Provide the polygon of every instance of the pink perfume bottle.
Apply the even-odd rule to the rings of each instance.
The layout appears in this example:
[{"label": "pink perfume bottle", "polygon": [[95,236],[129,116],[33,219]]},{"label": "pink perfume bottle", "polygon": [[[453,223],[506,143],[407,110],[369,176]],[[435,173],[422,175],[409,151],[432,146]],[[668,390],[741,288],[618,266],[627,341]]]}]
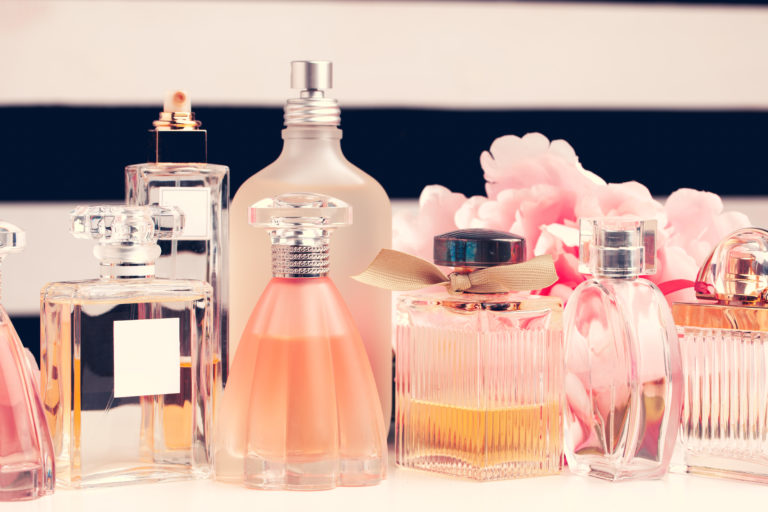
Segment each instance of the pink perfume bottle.
[{"label": "pink perfume bottle", "polygon": [[717,246],[699,271],[695,286],[698,303],[675,303],[672,308],[680,336],[685,391],[682,412],[681,442],[683,449],[685,470],[690,473],[768,483],[768,328],[768,231],[755,228],[746,228],[734,232]]},{"label": "pink perfume bottle", "polygon": [[[55,480],[53,447],[41,404],[37,375],[5,310],[0,305],[0,501],[12,501],[32,499],[53,493]],[[24,233],[15,226],[2,222],[0,226],[0,260],[8,253],[20,252],[26,243]]]},{"label": "pink perfume bottle", "polygon": [[341,295],[329,277],[329,235],[334,228],[350,224],[351,208],[340,200],[318,194],[286,194],[254,203],[249,210],[250,225],[268,228],[272,244],[272,278],[263,292],[251,315],[239,344],[222,400],[216,436],[215,473],[218,480],[242,482],[247,486],[262,489],[318,490],[342,486],[374,485],[385,477],[387,456],[385,428],[375,382],[362,340]]},{"label": "pink perfume bottle", "polygon": [[565,309],[566,399],[567,403],[565,449],[569,467],[573,472],[611,480],[661,477],[667,472],[680,422],[682,391],[681,361],[677,334],[670,309],[663,295],[655,285],[639,276],[655,272],[655,246],[656,222],[616,218],[580,220],[580,270],[593,276],[575,289]]}]

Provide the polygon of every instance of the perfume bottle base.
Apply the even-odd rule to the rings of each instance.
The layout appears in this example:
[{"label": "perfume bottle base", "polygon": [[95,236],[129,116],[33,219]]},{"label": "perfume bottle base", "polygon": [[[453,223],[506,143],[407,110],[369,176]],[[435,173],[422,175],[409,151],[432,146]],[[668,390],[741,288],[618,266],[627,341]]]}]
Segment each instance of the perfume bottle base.
[{"label": "perfume bottle base", "polygon": [[385,477],[384,465],[382,459],[326,459],[317,461],[295,462],[275,461],[251,456],[246,459],[245,468],[246,473],[244,484],[250,488],[265,490],[326,490],[341,486],[347,487],[376,485]]},{"label": "perfume bottle base", "polygon": [[609,481],[616,481],[646,479],[657,479],[662,478],[666,475],[668,466],[657,461],[645,461],[638,459],[634,459],[629,463],[622,461],[616,465],[606,464],[606,458],[603,456],[595,456],[595,460],[591,460],[582,456],[577,464],[569,462],[569,468],[573,473],[586,476],[590,476]]},{"label": "perfume bottle base", "polygon": [[685,457],[685,464],[683,468],[686,473],[704,476],[740,480],[755,483],[768,484],[768,453],[761,457],[759,461],[750,461],[748,457],[734,458],[705,454],[696,455],[688,453]]},{"label": "perfume bottle base", "polygon": [[172,464],[166,466],[149,463],[145,466],[127,467],[88,475],[87,477],[76,477],[69,479],[58,478],[57,483],[58,488],[72,489],[93,488],[117,486],[136,484],[169,482],[182,480],[205,479],[211,475],[209,470],[189,467],[185,468]]},{"label": "perfume bottle base", "polygon": [[557,475],[562,471],[563,466],[561,458],[555,457],[549,460],[512,461],[489,466],[480,467],[469,463],[460,457],[444,455],[431,455],[420,457],[411,457],[396,461],[399,467],[440,473],[451,476],[480,481],[487,481]]},{"label": "perfume bottle base", "polygon": [[18,501],[31,500],[54,493],[51,480],[52,475],[44,475],[41,464],[27,463],[4,466],[0,469],[0,502],[5,501]]}]

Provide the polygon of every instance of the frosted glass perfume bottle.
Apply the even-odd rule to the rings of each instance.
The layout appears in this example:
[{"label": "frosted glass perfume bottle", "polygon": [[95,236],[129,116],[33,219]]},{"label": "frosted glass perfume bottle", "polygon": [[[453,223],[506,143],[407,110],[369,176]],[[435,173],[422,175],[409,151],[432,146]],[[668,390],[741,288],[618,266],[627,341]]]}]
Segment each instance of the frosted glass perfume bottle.
[{"label": "frosted glass perfume bottle", "polygon": [[[0,305],[0,501],[15,501],[33,499],[53,493],[55,481],[54,454],[38,390],[37,372],[29,358],[4,308]],[[0,221],[0,261],[9,253],[21,252],[25,245],[25,233],[14,225]]]},{"label": "frosted glass perfume bottle", "polygon": [[298,61],[291,64],[291,88],[301,90],[300,97],[287,100],[285,107],[285,128],[282,133],[284,143],[282,152],[277,160],[251,177],[239,188],[232,201],[230,267],[231,275],[238,277],[231,281],[230,323],[232,355],[260,293],[270,280],[270,242],[265,233],[254,233],[248,222],[248,208],[259,199],[296,191],[321,193],[341,199],[354,209],[355,223],[334,235],[334,265],[330,274],[350,310],[364,342],[377,385],[385,424],[389,428],[392,403],[392,354],[391,295],[389,291],[370,287],[352,280],[349,276],[361,272],[380,250],[391,246],[391,210],[388,197],[379,183],[347,160],[341,150],[340,110],[336,100],[326,97],[326,90],[332,86],[332,63],[320,61]]},{"label": "frosted glass perfume bottle", "polygon": [[126,206],[79,207],[72,212],[71,232],[75,237],[98,240],[94,253],[100,261],[100,279],[50,283],[41,291],[41,393],[56,455],[58,482],[66,487],[86,487],[209,476],[211,472],[212,396],[220,378],[220,362],[211,348],[211,286],[201,281],[155,279],[155,262],[161,252],[155,240],[179,235],[183,226],[183,215],[177,208]]},{"label": "frosted glass perfume bottle", "polygon": [[201,122],[195,119],[188,93],[180,90],[171,92],[165,99],[163,111],[150,132],[150,153],[148,162],[128,166],[125,170],[127,204],[173,206],[181,208],[185,216],[185,231],[176,238],[158,240],[162,252],[156,263],[158,274],[170,278],[192,279],[205,281],[212,285],[212,344],[222,363],[222,378],[225,383],[228,366],[228,246],[229,170],[226,166],[207,163],[207,131],[200,128]]},{"label": "frosted glass perfume bottle", "polygon": [[272,278],[254,308],[237,350],[228,384],[223,394],[216,436],[216,479],[243,483],[247,486],[262,489],[318,490],[341,486],[373,485],[385,478],[387,461],[386,433],[372,371],[356,326],[340,294],[329,277],[329,235],[337,227],[349,225],[351,218],[350,208],[340,200],[317,194],[285,194],[257,202],[248,210],[251,225],[267,228],[272,242]]},{"label": "frosted glass perfume bottle", "polygon": [[672,308],[680,337],[684,382],[681,437],[685,469],[691,473],[768,483],[768,340],[768,231],[756,228],[746,228],[732,233],[715,248],[698,273],[694,287],[699,303],[676,303]]},{"label": "frosted glass perfume bottle", "polygon": [[[558,298],[538,296],[527,292],[490,293],[450,293],[442,287],[438,290],[401,295],[397,304],[395,449],[397,463],[402,466],[485,480],[554,474],[562,470],[563,373],[562,303]],[[509,233],[470,228],[437,236],[434,240],[434,262],[438,265],[454,267],[456,273],[467,274],[479,269],[523,262],[525,257],[525,240]]]},{"label": "frosted glass perfume bottle", "polygon": [[619,218],[580,219],[580,270],[593,276],[575,289],[565,308],[566,393],[567,399],[565,449],[569,468],[576,473],[612,480],[661,477],[667,472],[679,426],[682,389],[680,350],[671,311],[662,293],[653,283],[638,276],[655,273],[655,249],[656,221]]}]

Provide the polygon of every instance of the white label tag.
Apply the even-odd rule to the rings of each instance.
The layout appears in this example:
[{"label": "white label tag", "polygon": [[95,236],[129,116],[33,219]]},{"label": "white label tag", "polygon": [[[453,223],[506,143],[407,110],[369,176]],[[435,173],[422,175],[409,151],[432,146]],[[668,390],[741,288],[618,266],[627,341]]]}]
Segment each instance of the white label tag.
[{"label": "white label tag", "polygon": [[182,234],[177,239],[184,240],[210,239],[212,229],[210,188],[206,187],[159,187],[159,205],[164,206],[175,206],[180,208],[185,216],[185,226]]},{"label": "white label tag", "polygon": [[178,318],[151,319],[116,321],[113,324],[114,355],[114,398],[153,395],[178,394],[180,390],[180,323]]}]

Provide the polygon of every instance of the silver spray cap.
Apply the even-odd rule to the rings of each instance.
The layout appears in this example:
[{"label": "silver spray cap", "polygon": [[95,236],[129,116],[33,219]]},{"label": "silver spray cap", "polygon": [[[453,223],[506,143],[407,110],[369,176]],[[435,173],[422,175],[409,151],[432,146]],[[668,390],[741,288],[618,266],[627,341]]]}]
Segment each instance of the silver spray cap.
[{"label": "silver spray cap", "polygon": [[292,61],[291,66],[291,88],[300,90],[299,97],[289,99],[284,108],[284,125],[289,126],[338,126],[340,122],[340,110],[337,100],[325,97],[326,90],[331,89],[333,84],[333,66],[331,61]]},{"label": "silver spray cap", "polygon": [[579,250],[580,272],[589,273],[595,276],[617,278],[633,278],[643,275],[654,274],[656,270],[655,259],[656,220],[641,220],[626,218],[590,218],[580,219],[580,239]]}]

